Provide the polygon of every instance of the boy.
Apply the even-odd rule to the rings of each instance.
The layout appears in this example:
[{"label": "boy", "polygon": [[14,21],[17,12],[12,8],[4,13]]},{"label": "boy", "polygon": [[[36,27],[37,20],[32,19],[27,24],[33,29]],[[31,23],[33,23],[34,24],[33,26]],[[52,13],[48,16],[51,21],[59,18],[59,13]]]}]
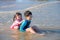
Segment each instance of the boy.
[{"label": "boy", "polygon": [[20,29],[19,28],[20,32],[29,32],[35,34],[41,35],[44,36],[45,34],[44,33],[42,34],[35,33],[37,32],[35,31],[39,29],[37,27],[33,27],[35,28],[29,26],[31,22],[32,18],[32,13],[29,11],[27,11],[24,13],[25,19],[22,23],[21,22]]},{"label": "boy", "polygon": [[31,22],[32,18],[32,13],[29,11],[27,11],[24,13],[25,19],[20,26],[20,29],[18,29],[22,32],[28,32],[35,33],[35,31],[29,26]]}]

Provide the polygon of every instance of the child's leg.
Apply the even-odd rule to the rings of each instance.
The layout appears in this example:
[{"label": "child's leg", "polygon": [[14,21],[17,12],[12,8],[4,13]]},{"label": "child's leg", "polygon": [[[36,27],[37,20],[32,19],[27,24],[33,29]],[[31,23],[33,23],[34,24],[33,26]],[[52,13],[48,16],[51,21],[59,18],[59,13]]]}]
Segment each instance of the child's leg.
[{"label": "child's leg", "polygon": [[30,26],[29,31],[32,33],[36,33],[34,29],[31,27]]},{"label": "child's leg", "polygon": [[37,34],[43,36],[46,34],[40,34],[35,31],[35,28],[34,30],[31,26],[29,29],[30,33]]},{"label": "child's leg", "polygon": [[31,27],[29,28],[27,28],[26,31],[32,33],[36,33]]},{"label": "child's leg", "polygon": [[[36,28],[35,27],[34,28],[31,27],[26,29],[26,31],[34,34],[43,35],[44,36],[45,34],[39,34],[39,33],[36,33],[36,30],[40,30],[37,27]],[[37,29],[36,28],[37,28]]]}]

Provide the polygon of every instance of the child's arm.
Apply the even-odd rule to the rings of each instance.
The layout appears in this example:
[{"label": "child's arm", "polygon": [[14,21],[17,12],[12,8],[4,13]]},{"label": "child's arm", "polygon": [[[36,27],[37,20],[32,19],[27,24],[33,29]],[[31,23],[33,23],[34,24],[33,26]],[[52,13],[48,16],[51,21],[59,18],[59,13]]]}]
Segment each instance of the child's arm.
[{"label": "child's arm", "polygon": [[18,24],[21,24],[23,22],[18,22]]},{"label": "child's arm", "polygon": [[22,22],[18,22],[18,24],[20,24],[25,20],[20,21]]},{"label": "child's arm", "polygon": [[13,29],[14,29],[14,27],[18,24],[16,23],[18,22],[14,21],[10,28]]},{"label": "child's arm", "polygon": [[14,24],[13,24],[9,27],[12,29],[14,29]]},{"label": "child's arm", "polygon": [[20,26],[20,31],[24,32],[24,27],[26,26],[27,22],[25,21],[24,20]]}]

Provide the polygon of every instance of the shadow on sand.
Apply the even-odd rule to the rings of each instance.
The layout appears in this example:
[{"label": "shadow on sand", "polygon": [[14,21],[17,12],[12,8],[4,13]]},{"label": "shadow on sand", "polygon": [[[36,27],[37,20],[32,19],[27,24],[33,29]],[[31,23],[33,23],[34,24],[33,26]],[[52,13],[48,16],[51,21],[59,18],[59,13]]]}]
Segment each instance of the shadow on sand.
[{"label": "shadow on sand", "polygon": [[60,29],[41,29],[36,27],[38,26],[32,26],[32,27],[36,32],[40,34],[43,33],[47,34],[50,33],[59,33],[60,35]]}]

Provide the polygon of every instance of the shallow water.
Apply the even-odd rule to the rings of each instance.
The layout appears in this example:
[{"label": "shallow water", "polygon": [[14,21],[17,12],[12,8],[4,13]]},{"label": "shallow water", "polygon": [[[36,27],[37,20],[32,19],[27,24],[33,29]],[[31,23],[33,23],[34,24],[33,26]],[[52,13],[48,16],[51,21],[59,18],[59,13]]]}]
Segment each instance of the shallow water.
[{"label": "shallow water", "polygon": [[34,34],[26,33],[22,33],[17,30],[9,30],[11,29],[4,27],[6,28],[1,27],[3,28],[0,28],[0,40],[60,40],[60,30],[58,29],[40,29],[40,33],[44,33],[45,35],[46,36],[42,36],[38,34]]},{"label": "shallow water", "polygon": [[[1,5],[0,3],[0,40],[60,40],[60,10],[59,12],[60,8],[60,1],[44,1],[38,2],[40,1],[35,1],[31,0],[33,1],[28,0],[24,1],[22,0],[18,1],[20,0],[16,1],[12,0],[14,1],[0,1]],[[13,10],[23,10],[23,11],[21,11],[22,15],[23,13],[24,9],[25,10],[29,10],[32,11],[33,15],[32,24],[30,25],[34,25],[38,27],[39,28],[40,28],[38,32],[39,33],[44,33],[45,35],[46,36],[42,36],[38,34],[22,33],[17,30],[12,30],[9,28],[12,23],[12,18],[15,13],[15,11]],[[9,11],[14,11],[11,13],[7,11]],[[32,5],[32,3],[33,3],[33,4]],[[5,12],[6,11],[8,12]],[[24,17],[23,16],[23,18],[24,18]]]}]

